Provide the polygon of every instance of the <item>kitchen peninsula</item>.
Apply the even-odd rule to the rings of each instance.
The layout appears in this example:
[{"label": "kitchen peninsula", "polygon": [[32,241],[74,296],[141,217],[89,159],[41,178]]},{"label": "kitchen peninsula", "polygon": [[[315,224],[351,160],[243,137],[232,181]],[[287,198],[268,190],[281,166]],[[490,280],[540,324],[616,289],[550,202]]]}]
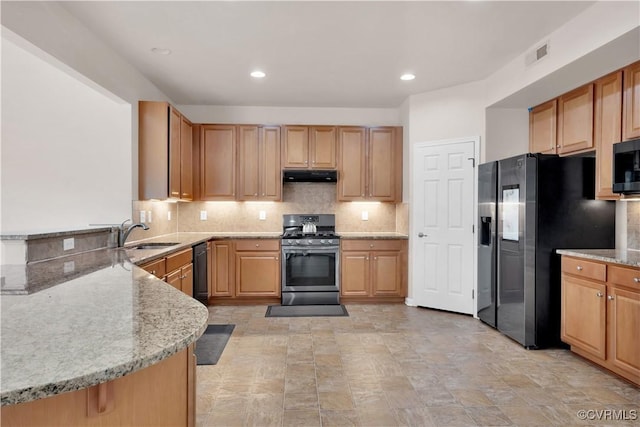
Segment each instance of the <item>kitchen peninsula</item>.
[{"label": "kitchen peninsula", "polygon": [[2,380],[0,388],[3,425],[142,425],[193,425],[195,398],[195,359],[193,355],[193,344],[206,328],[208,316],[206,307],[135,266],[122,249],[101,249],[32,264],[3,266],[3,280],[23,276],[25,281],[23,289],[13,289],[3,294],[1,300]]}]

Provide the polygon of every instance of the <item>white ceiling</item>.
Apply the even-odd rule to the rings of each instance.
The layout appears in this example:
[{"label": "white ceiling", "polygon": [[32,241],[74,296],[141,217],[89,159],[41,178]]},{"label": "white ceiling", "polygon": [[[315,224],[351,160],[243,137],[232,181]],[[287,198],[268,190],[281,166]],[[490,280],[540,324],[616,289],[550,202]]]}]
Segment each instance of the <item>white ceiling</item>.
[{"label": "white ceiling", "polygon": [[[64,7],[134,66],[177,104],[325,107],[397,107],[410,95],[486,78],[592,4],[579,1],[451,1],[441,2],[427,1],[283,2],[199,1],[121,2],[101,1],[97,2],[63,2]],[[257,68],[267,72],[267,77],[261,80],[251,79],[249,72]],[[173,54],[166,56],[151,53],[153,47],[169,48]],[[400,81],[399,75],[412,71],[417,77],[412,82]]]}]

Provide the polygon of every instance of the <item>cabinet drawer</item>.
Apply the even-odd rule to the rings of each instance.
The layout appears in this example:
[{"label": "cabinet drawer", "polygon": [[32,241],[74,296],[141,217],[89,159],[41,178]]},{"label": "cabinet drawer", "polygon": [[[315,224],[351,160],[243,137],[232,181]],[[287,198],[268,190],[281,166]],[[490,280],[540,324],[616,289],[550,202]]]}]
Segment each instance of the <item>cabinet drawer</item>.
[{"label": "cabinet drawer", "polygon": [[159,278],[163,278],[166,272],[165,263],[165,259],[164,258],[156,260],[139,266],[143,269]]},{"label": "cabinet drawer", "polygon": [[341,242],[342,250],[347,251],[364,251],[385,250],[400,251],[403,247],[403,240],[381,240],[373,239],[353,240],[343,239]]},{"label": "cabinet drawer", "polygon": [[183,266],[192,262],[192,249],[191,248],[166,256],[166,266],[167,272],[171,272]]},{"label": "cabinet drawer", "polygon": [[640,289],[640,269],[630,268],[623,267],[609,264],[608,271],[608,282],[639,289]]},{"label": "cabinet drawer", "polygon": [[243,239],[241,240],[236,240],[236,251],[280,251],[280,240],[272,239]]},{"label": "cabinet drawer", "polygon": [[601,263],[586,260],[564,256],[562,258],[562,272],[580,277],[606,282],[606,265]]}]

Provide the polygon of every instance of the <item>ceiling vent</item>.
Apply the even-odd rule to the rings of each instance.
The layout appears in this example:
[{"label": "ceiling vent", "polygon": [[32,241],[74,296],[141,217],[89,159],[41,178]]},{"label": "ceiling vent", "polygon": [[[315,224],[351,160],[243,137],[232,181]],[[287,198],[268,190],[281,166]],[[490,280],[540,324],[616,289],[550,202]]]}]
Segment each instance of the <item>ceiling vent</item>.
[{"label": "ceiling vent", "polygon": [[528,66],[539,61],[548,56],[550,47],[549,48],[549,43],[548,41],[543,44],[537,47],[525,55],[525,64]]}]

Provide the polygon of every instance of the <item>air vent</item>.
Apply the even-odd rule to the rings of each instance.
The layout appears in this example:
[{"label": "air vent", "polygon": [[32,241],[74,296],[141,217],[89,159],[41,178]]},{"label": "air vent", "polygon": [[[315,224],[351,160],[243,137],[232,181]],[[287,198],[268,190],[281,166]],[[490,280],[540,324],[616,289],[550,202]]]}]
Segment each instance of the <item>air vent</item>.
[{"label": "air vent", "polygon": [[543,44],[537,47],[528,53],[525,58],[525,64],[528,66],[539,61],[545,57],[549,55],[549,43],[548,41]]}]

